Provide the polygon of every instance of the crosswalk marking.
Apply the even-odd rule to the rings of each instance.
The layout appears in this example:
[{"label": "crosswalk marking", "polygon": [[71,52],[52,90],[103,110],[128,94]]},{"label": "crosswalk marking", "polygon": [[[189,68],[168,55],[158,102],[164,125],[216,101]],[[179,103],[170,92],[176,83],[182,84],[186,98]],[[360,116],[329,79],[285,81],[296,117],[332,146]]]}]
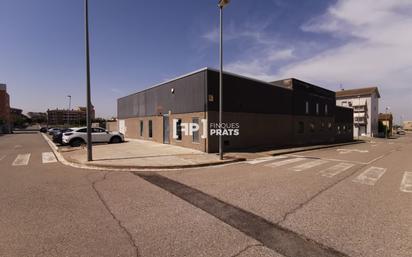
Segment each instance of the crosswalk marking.
[{"label": "crosswalk marking", "polygon": [[330,161],[322,160],[316,160],[312,161],[296,166],[292,168],[291,169],[295,171],[302,171],[308,169],[325,164],[329,162]]},{"label": "crosswalk marking", "polygon": [[403,192],[412,193],[412,172],[405,172],[402,180],[400,190]]},{"label": "crosswalk marking", "polygon": [[285,156],[266,156],[268,157],[263,157],[248,161],[245,163],[252,164],[257,164],[270,161],[274,160],[288,158]]},{"label": "crosswalk marking", "polygon": [[57,162],[57,161],[54,154],[51,152],[43,152],[42,155],[42,163],[50,163]]},{"label": "crosswalk marking", "polygon": [[25,154],[19,154],[16,158],[12,164],[12,166],[24,166],[28,164],[29,162],[29,161],[31,154],[29,153]]},{"label": "crosswalk marking", "polygon": [[306,158],[291,158],[293,159],[288,159],[276,162],[275,162],[265,165],[267,167],[278,167],[290,164],[301,161],[306,160]]},{"label": "crosswalk marking", "polygon": [[339,164],[332,166],[323,170],[318,173],[322,175],[322,176],[329,177],[333,177],[353,167],[354,165],[355,164],[347,163],[339,163]]},{"label": "crosswalk marking", "polygon": [[353,182],[358,183],[369,185],[373,186],[383,175],[386,171],[386,168],[374,167],[370,167],[353,180]]}]

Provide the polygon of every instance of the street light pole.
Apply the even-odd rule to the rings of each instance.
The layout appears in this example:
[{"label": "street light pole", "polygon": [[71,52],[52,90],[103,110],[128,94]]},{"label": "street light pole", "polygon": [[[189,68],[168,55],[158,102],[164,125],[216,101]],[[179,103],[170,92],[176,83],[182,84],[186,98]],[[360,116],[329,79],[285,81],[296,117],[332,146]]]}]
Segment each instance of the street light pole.
[{"label": "street light pole", "polygon": [[87,123],[87,159],[88,161],[92,161],[92,147],[91,126],[91,100],[90,79],[90,60],[89,39],[89,32],[88,11],[88,0],[84,0],[85,10],[85,37],[86,59],[86,75],[87,107],[86,121]]},{"label": "street light pole", "polygon": [[67,121],[69,128],[70,126],[70,116],[71,102],[71,95],[66,96],[69,98],[69,103],[67,115]]},{"label": "street light pole", "polygon": [[[357,131],[358,129],[357,133],[358,131],[357,135],[357,139],[359,140],[360,134],[360,111],[358,114],[357,120],[358,118],[357,125]],[[358,102],[359,110],[361,110],[360,96],[358,96]]]},{"label": "street light pole", "polygon": [[[223,8],[228,4],[229,4],[230,0],[220,0],[218,4],[218,6],[220,10],[220,37],[219,56],[220,62],[219,83],[219,128],[222,129],[222,125],[223,117],[222,119],[223,109]],[[220,160],[223,160],[223,147],[222,136],[220,132],[219,137],[219,154]]]}]

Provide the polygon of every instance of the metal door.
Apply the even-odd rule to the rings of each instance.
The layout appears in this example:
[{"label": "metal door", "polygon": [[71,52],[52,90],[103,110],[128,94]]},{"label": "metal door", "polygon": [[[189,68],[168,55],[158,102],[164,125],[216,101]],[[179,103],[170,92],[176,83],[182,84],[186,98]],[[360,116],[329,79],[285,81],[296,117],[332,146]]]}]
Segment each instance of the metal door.
[{"label": "metal door", "polygon": [[170,142],[170,130],[169,117],[168,115],[164,115],[163,118],[163,143],[165,144],[169,144]]}]

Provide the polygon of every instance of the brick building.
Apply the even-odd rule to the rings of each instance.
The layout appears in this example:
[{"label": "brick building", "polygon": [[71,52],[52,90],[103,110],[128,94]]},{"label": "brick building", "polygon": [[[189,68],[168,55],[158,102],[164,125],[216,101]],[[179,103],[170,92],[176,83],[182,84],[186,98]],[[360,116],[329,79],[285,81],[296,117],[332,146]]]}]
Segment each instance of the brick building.
[{"label": "brick building", "polygon": [[[47,110],[47,116],[48,124],[51,125],[65,125],[69,124],[79,126],[85,123],[86,121],[87,112],[87,108],[85,107],[78,107],[77,109],[73,110],[63,109],[59,109]],[[95,111],[93,106],[91,114],[91,119],[95,119]]]},{"label": "brick building", "polygon": [[10,100],[9,95],[7,92],[7,86],[4,84],[0,84],[0,133],[9,133],[11,132],[10,119]]}]

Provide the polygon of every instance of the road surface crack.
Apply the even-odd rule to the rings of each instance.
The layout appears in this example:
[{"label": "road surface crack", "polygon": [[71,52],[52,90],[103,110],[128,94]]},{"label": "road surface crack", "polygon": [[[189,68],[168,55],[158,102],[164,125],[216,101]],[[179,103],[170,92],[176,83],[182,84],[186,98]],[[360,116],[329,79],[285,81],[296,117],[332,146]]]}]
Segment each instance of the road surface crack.
[{"label": "road surface crack", "polygon": [[138,247],[135,242],[131,233],[122,223],[116,216],[110,208],[108,204],[101,193],[97,188],[96,186],[97,184],[106,180],[108,175],[113,172],[105,172],[104,176],[100,179],[98,179],[92,182],[92,187],[99,199],[103,204],[105,208],[116,222],[117,222],[118,226],[127,234],[128,238],[128,240],[134,249],[135,251],[135,256],[138,257],[140,256]]},{"label": "road surface crack", "polygon": [[264,244],[259,243],[261,244],[255,244],[249,245],[237,253],[231,256],[232,257],[237,257],[241,255],[241,254],[254,247],[264,246],[262,245]]}]

